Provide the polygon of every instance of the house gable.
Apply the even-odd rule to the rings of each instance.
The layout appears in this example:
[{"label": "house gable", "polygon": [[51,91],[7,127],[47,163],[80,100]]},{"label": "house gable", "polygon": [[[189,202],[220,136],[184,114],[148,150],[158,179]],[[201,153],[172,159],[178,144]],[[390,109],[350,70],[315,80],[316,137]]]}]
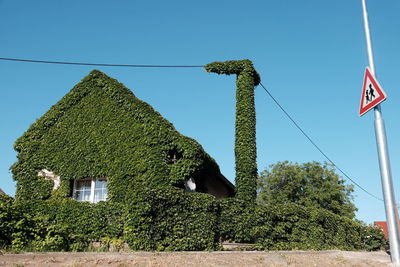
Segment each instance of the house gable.
[{"label": "house gable", "polygon": [[[131,91],[120,83],[99,71],[92,71],[54,106],[31,126],[25,134],[16,141],[15,148],[18,152],[18,160],[11,168],[14,178],[17,182],[17,199],[47,199],[51,194],[65,197],[70,195],[71,182],[75,179],[95,179],[107,177],[110,197],[116,199],[123,200],[126,188],[134,184],[143,183],[147,186],[171,185],[183,188],[184,182],[192,178],[201,185],[203,179],[220,179],[219,167],[195,140],[179,134],[174,127],[149,105],[135,97]],[[38,176],[38,172],[44,169],[49,170],[61,177],[61,186],[52,193],[53,186],[50,181]]]}]

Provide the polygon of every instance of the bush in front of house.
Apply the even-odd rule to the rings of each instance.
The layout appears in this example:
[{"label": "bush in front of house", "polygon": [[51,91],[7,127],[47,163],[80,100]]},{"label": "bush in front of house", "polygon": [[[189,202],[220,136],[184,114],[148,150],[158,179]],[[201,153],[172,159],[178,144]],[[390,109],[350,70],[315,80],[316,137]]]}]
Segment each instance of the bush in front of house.
[{"label": "bush in front of house", "polygon": [[363,245],[363,249],[367,250],[368,251],[374,251],[383,249],[387,249],[389,247],[389,243],[387,239],[385,237],[381,228],[374,226],[369,225],[363,227],[362,240]]},{"label": "bush in front of house", "polygon": [[386,241],[381,230],[364,225],[359,221],[350,219],[344,216],[337,215],[327,210],[313,207],[306,207],[291,203],[276,205],[256,205],[254,208],[248,207],[236,199],[225,199],[219,200],[221,207],[219,230],[222,239],[235,242],[255,243],[257,248],[261,250],[323,250],[330,249],[353,250],[375,250],[384,249],[386,245]]},{"label": "bush in front of house", "polygon": [[256,223],[254,233],[258,247],[268,250],[290,250],[294,249],[303,250],[323,250],[330,249],[353,250],[363,249],[362,243],[363,225],[358,222],[323,209],[311,207],[305,207],[291,203],[283,205],[277,205],[264,207],[260,206],[256,213]]},{"label": "bush in front of house", "polygon": [[218,216],[219,208],[216,202],[212,196],[205,194],[189,194],[180,189],[168,187],[159,187],[155,188],[144,188],[131,190],[126,205],[126,211],[124,217],[125,226],[124,231],[124,238],[131,249],[136,250],[178,251],[215,250],[219,248]]},{"label": "bush in front of house", "polygon": [[121,220],[123,208],[120,204],[105,202],[94,204],[67,199],[63,200],[48,200],[8,202],[0,202],[0,247],[16,251],[81,251],[86,250],[91,242],[100,240],[105,237],[114,238],[118,238],[122,236],[123,225]]},{"label": "bush in front of house", "polygon": [[92,243],[106,240],[119,239],[127,242],[132,250],[163,251],[176,251],[215,250],[220,249],[218,226],[219,207],[213,196],[205,194],[190,194],[181,189],[177,189],[169,187],[143,188],[138,187],[133,190],[128,190],[127,200],[125,204],[110,202],[100,202],[96,204],[81,202],[71,199],[29,200],[15,202],[10,198],[5,201],[0,201],[0,248],[15,251],[87,251]]},{"label": "bush in front of house", "polygon": [[10,198],[0,198],[0,249],[15,251],[86,251],[92,242],[117,239],[121,242],[127,242],[132,250],[165,251],[220,250],[220,241],[229,241],[255,243],[259,250],[318,250],[331,249],[354,250],[375,250],[384,249],[387,243],[381,230],[374,227],[366,226],[359,222],[323,209],[304,207],[294,204],[248,207],[238,199],[228,199],[216,200],[211,196],[204,194],[189,194],[180,189],[159,187],[128,190],[130,200],[125,204],[106,202],[94,204],[67,199],[63,200],[14,201]]},{"label": "bush in front of house", "polygon": [[256,206],[247,205],[244,201],[236,198],[227,198],[218,200],[220,208],[219,229],[220,234],[222,240],[226,240],[241,243],[254,243],[255,241],[254,229],[255,225],[255,214]]},{"label": "bush in front of house", "polygon": [[13,239],[12,235],[14,232],[16,223],[21,216],[20,214],[16,212],[13,208],[13,199],[5,195],[0,194],[0,248],[6,248],[10,247]]}]

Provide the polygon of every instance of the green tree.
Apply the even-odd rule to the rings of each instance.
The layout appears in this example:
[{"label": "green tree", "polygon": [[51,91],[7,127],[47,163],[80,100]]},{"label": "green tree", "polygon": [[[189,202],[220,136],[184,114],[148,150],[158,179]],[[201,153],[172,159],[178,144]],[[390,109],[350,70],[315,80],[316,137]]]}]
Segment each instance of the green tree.
[{"label": "green tree", "polygon": [[332,165],[326,163],[322,164],[317,162],[306,163],[301,165],[291,163],[284,161],[271,166],[260,174],[258,182],[258,194],[257,199],[258,203],[269,205],[291,203],[295,203],[307,207],[313,207],[326,209],[336,214],[353,219],[355,216],[356,207],[353,203],[353,198],[351,194],[354,190],[352,185],[345,185],[343,180],[334,170]]}]

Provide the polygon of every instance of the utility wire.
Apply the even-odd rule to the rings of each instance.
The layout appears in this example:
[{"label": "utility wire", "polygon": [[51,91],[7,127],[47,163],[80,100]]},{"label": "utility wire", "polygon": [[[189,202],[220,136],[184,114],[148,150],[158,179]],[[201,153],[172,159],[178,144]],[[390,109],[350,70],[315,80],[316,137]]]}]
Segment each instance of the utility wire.
[{"label": "utility wire", "polygon": [[126,64],[114,64],[98,63],[94,63],[72,62],[54,61],[36,60],[28,59],[6,58],[0,58],[0,60],[7,61],[25,62],[34,63],[58,64],[69,65],[93,66],[117,67],[123,67],[144,68],[196,68],[205,67],[202,65],[148,65]]},{"label": "utility wire", "polygon": [[356,182],[352,179],[339,167],[334,163],[310,137],[299,125],[292,117],[283,107],[262,83],[260,83],[261,86],[276,104],[284,113],[288,118],[297,128],[311,143],[334,167],[338,170],[348,179],[355,185],[363,191],[372,197],[378,200],[382,201],[384,200],[376,196],[369,192]]}]

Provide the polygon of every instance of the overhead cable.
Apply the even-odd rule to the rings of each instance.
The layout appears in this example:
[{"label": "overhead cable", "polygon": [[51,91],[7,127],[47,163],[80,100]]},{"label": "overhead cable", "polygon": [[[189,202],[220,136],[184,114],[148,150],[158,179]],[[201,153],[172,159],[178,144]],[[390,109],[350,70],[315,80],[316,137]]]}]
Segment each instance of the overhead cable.
[{"label": "overhead cable", "polygon": [[56,64],[71,65],[92,66],[116,67],[122,67],[143,68],[196,68],[205,67],[202,65],[151,65],[129,64],[116,64],[100,63],[96,63],[74,62],[55,61],[37,60],[29,59],[7,58],[0,58],[0,60],[7,61],[25,62],[32,63],[37,63]]},{"label": "overhead cable", "polygon": [[277,100],[261,82],[260,84],[261,86],[265,91],[271,98],[275,103],[284,113],[287,117],[295,126],[310,142],[332,165],[348,179],[356,186],[369,195],[374,198],[378,200],[383,201],[384,200],[376,196],[369,192],[351,178],[336,164],[327,155],[310,137],[299,125],[292,117],[283,107]]}]

